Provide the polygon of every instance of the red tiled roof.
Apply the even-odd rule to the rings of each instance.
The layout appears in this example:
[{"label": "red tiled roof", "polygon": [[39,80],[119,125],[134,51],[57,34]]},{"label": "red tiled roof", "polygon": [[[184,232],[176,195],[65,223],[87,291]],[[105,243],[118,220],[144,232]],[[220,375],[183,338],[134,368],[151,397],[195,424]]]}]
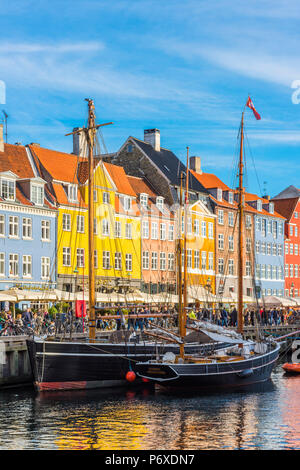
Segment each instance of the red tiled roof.
[{"label": "red tiled roof", "polygon": [[219,179],[216,175],[208,173],[201,173],[203,174],[198,173],[193,170],[189,170],[206,189],[219,188],[225,191],[229,191],[231,190],[223,181]]},{"label": "red tiled roof", "polygon": [[280,199],[271,201],[274,203],[274,204],[276,211],[289,221],[292,217],[298,203],[298,198],[294,198],[290,199]]},{"label": "red tiled roof", "polygon": [[21,178],[32,178],[35,176],[29,160],[27,155],[25,147],[20,145],[4,144],[4,152],[0,152],[0,172],[11,171]]},{"label": "red tiled roof", "polygon": [[136,194],[132,187],[126,174],[123,167],[104,162],[103,164],[113,181],[117,188],[118,193],[136,197]]}]

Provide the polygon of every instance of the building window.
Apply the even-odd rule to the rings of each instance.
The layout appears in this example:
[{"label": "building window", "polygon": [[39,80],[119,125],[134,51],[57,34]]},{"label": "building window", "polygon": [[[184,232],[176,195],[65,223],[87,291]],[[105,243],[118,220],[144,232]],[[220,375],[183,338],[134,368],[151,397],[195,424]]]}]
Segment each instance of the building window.
[{"label": "building window", "polygon": [[214,237],[214,224],[212,222],[208,222],[208,237],[209,239],[213,239]]},{"label": "building window", "polygon": [[271,243],[267,243],[267,255],[271,255]]},{"label": "building window", "polygon": [[148,239],[149,237],[149,222],[148,220],[144,220],[143,222],[142,220],[142,238],[144,239]]},{"label": "building window", "polygon": [[94,235],[97,235],[98,233],[98,228],[97,219],[95,216],[94,221]]},{"label": "building window", "polygon": [[228,274],[230,275],[234,275],[234,261],[233,259],[229,259],[228,262]]},{"label": "building window", "polygon": [[17,254],[9,254],[9,276],[12,277],[18,277],[19,273],[19,255]]},{"label": "building window", "polygon": [[266,254],[266,243],[265,242],[261,242],[261,252],[262,254]]},{"label": "building window", "polygon": [[187,249],[187,268],[192,268],[192,251],[191,249]]},{"label": "building window", "polygon": [[199,250],[195,250],[194,253],[194,267],[195,269],[199,269],[200,267],[200,252]]},{"label": "building window", "polygon": [[174,253],[168,253],[168,270],[170,271],[174,271],[175,267],[174,258]]},{"label": "building window", "polygon": [[103,251],[102,256],[102,265],[103,269],[110,269],[110,252],[108,251]]},{"label": "building window", "polygon": [[96,202],[98,201],[98,194],[97,189],[94,189],[93,192],[93,201]]},{"label": "building window", "polygon": [[260,241],[256,241],[256,253],[259,254],[260,252]]},{"label": "building window", "polygon": [[206,263],[207,255],[206,251],[202,251],[201,254],[201,268],[202,270],[206,270]]},{"label": "building window", "polygon": [[15,238],[19,236],[19,218],[16,216],[9,216],[9,236]]},{"label": "building window", "polygon": [[31,200],[34,204],[39,205],[43,205],[44,203],[44,186],[40,185],[31,185]]},{"label": "building window", "polygon": [[234,216],[233,212],[229,212],[228,215],[228,225],[232,227],[234,226]]},{"label": "building window", "polygon": [[228,245],[229,251],[234,251],[234,239],[233,235],[229,235],[228,238]]},{"label": "building window", "polygon": [[160,270],[165,271],[166,269],[166,253],[164,252],[160,252]]},{"label": "building window", "polygon": [[41,229],[42,241],[50,241],[50,221],[46,220],[42,220],[41,223]]},{"label": "building window", "polygon": [[246,261],[246,276],[250,276],[251,274],[251,265],[250,261]]},{"label": "building window", "polygon": [[222,225],[224,224],[224,210],[219,209],[218,212],[218,223]]},{"label": "building window", "polygon": [[169,225],[168,236],[169,241],[174,241],[174,225]]},{"label": "building window", "polygon": [[1,197],[6,200],[10,200],[13,201],[15,200],[15,181],[8,180],[2,179],[1,182]]},{"label": "building window", "polygon": [[0,253],[0,276],[4,276],[5,274],[5,253]]},{"label": "building window", "polygon": [[166,240],[166,225],[165,223],[161,223],[160,226],[160,240]]},{"label": "building window", "polygon": [[103,219],[102,222],[102,236],[109,236],[110,231],[109,228],[109,221],[107,219]]},{"label": "building window", "polygon": [[158,238],[158,223],[156,222],[152,222],[151,229],[151,237],[153,240],[157,240]]},{"label": "building window", "polygon": [[164,202],[164,198],[162,197],[157,197],[156,200],[156,205],[162,212],[163,210]]},{"label": "building window", "polygon": [[78,198],[78,192],[77,185],[71,184],[69,185],[68,186],[68,200],[71,202],[77,202]]},{"label": "building window", "polygon": [[5,217],[4,215],[0,215],[0,236],[5,236]]},{"label": "building window", "polygon": [[218,237],[218,246],[219,250],[224,250],[224,234],[219,234]]},{"label": "building window", "polygon": [[192,235],[192,219],[193,218],[189,217],[187,219],[187,233],[188,235]]},{"label": "building window", "polygon": [[77,267],[84,267],[85,263],[84,249],[82,248],[77,248]]},{"label": "building window", "polygon": [[131,205],[131,198],[129,197],[123,197],[123,206],[125,211],[130,211],[132,206]]},{"label": "building window", "polygon": [[272,250],[272,252],[273,256],[277,256],[277,247],[276,243],[273,243]]},{"label": "building window", "polygon": [[290,236],[293,236],[293,227],[291,224],[289,227],[289,232]]},{"label": "building window", "polygon": [[201,223],[201,236],[205,238],[206,236],[206,223],[207,222],[203,221]]},{"label": "building window", "polygon": [[208,255],[208,268],[209,270],[213,270],[214,268],[214,256],[213,252],[209,252]]},{"label": "building window", "polygon": [[63,247],[63,266],[71,266],[71,248],[69,247]]},{"label": "building window", "polygon": [[246,215],[245,222],[246,228],[251,228],[252,224],[251,221],[251,217],[250,215]]},{"label": "building window", "polygon": [[157,270],[158,266],[158,253],[156,252],[152,252],[151,257],[151,269],[153,270]]},{"label": "building window", "polygon": [[222,189],[218,188],[217,189],[217,199],[218,201],[222,201]]},{"label": "building window", "polygon": [[224,274],[224,260],[223,258],[219,258],[218,261],[218,273],[220,274]]},{"label": "building window", "polygon": [[249,253],[251,252],[251,248],[252,244],[251,245],[251,240],[250,238],[246,238],[246,252]]},{"label": "building window", "polygon": [[110,202],[110,194],[107,192],[103,192],[103,203],[105,204],[109,204]]},{"label": "building window", "polygon": [[262,210],[262,201],[261,200],[257,200],[257,210],[261,212]]},{"label": "building window", "polygon": [[84,233],[84,220],[85,222],[84,216],[80,215],[77,215],[77,232],[82,233]]},{"label": "building window", "polygon": [[50,258],[48,257],[42,257],[41,260],[41,278],[44,279],[49,279],[50,277]]},{"label": "building window", "polygon": [[195,219],[194,222],[194,232],[196,236],[199,236],[200,233],[199,228],[199,220]]},{"label": "building window", "polygon": [[31,277],[32,275],[32,260],[30,255],[23,255],[22,259],[23,267],[23,277]]},{"label": "building window", "polygon": [[143,269],[149,269],[149,252],[147,251],[143,251],[142,256],[142,265]]},{"label": "building window", "polygon": [[98,251],[96,250],[94,250],[94,268],[97,269],[98,267]]},{"label": "building window", "polygon": [[66,231],[71,231],[71,215],[69,214],[65,214],[64,212],[63,217],[63,230]]},{"label": "building window", "polygon": [[115,221],[115,237],[117,238],[121,238],[121,222],[119,221]]},{"label": "building window", "polygon": [[293,245],[291,242],[290,247],[290,253],[292,256],[293,252]]},{"label": "building window", "polygon": [[126,262],[126,271],[132,271],[132,254],[128,254],[127,252],[125,260]]},{"label": "building window", "polygon": [[228,202],[231,204],[233,204],[234,198],[233,194],[234,193],[230,192],[228,194]]},{"label": "building window", "polygon": [[115,252],[115,269],[117,270],[121,270],[122,268],[122,261],[121,252]]},{"label": "building window", "polygon": [[30,218],[23,218],[22,228],[23,238],[27,238],[31,239],[32,237],[32,219]]},{"label": "building window", "polygon": [[148,203],[148,195],[146,194],[140,194],[140,202],[141,206],[147,209]]}]

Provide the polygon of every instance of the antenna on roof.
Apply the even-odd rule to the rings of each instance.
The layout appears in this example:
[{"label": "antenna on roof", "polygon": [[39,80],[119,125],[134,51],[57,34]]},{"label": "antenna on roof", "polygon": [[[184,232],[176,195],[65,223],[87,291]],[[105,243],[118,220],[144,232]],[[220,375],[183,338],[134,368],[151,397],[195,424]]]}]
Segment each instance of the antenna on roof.
[{"label": "antenna on roof", "polygon": [[6,110],[2,110],[4,116],[5,130],[5,141],[7,144],[7,120],[8,116],[6,112],[4,111]]}]

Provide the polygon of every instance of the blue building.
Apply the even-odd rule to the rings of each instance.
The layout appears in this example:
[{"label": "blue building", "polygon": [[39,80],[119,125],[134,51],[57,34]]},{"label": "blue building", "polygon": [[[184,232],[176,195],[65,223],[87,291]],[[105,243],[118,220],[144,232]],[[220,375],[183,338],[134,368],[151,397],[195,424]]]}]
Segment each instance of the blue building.
[{"label": "blue building", "polygon": [[254,234],[255,270],[254,274],[255,282],[255,288],[258,298],[271,295],[276,296],[284,296],[284,225],[285,219],[278,213],[274,212],[274,204],[266,198],[260,198],[255,195],[247,193],[246,198],[247,204],[255,209],[254,218]]},{"label": "blue building", "polygon": [[19,145],[4,144],[1,138],[1,128],[0,131],[0,290],[5,290],[13,288],[19,288],[37,291],[54,288],[56,284],[56,210],[47,197],[45,189],[46,182],[37,175],[29,152],[26,147]]}]

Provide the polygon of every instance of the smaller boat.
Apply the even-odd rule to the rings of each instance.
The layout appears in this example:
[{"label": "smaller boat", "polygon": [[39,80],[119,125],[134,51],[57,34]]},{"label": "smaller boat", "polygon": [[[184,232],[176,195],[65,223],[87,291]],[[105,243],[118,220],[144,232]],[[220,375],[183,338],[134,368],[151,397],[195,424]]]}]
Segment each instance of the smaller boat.
[{"label": "smaller boat", "polygon": [[285,371],[286,373],[293,374],[300,374],[300,363],[286,363],[282,365],[282,367]]}]

